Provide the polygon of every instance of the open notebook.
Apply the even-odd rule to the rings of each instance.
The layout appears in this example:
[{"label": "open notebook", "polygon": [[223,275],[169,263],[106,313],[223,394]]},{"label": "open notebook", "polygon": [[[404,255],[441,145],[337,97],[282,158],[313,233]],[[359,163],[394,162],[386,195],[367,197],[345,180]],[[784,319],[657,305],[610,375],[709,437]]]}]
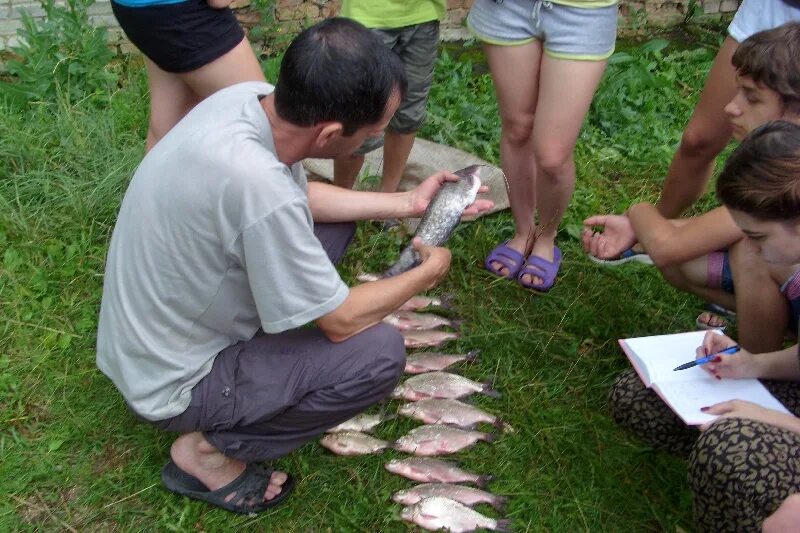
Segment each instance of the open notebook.
[{"label": "open notebook", "polygon": [[716,379],[698,366],[678,371],[672,371],[676,367],[694,359],[696,348],[702,344],[706,331],[694,331],[692,332],[625,339],[620,339],[619,343],[645,385],[653,390],[689,425],[700,425],[714,420],[717,416],[701,412],[699,408],[734,399],[748,400],[767,408],[789,412],[757,379]]}]

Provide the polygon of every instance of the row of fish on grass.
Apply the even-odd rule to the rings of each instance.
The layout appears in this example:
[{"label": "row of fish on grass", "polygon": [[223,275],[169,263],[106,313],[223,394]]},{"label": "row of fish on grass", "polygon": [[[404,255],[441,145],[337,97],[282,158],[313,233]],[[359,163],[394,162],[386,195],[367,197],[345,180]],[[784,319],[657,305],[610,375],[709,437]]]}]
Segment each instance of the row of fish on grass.
[{"label": "row of fish on grass", "polygon": [[[455,453],[480,441],[493,442],[498,435],[475,430],[478,424],[487,423],[507,431],[512,430],[495,416],[458,399],[477,393],[496,397],[500,395],[490,386],[443,370],[460,361],[475,362],[477,351],[465,355],[422,353],[408,356],[406,372],[414,375],[395,389],[391,397],[410,401],[397,409],[400,415],[420,420],[425,423],[392,443],[367,434],[388,417],[383,414],[373,415],[363,414],[334,428],[322,440],[322,445],[340,455],[357,455],[381,452],[390,448],[415,455],[404,459],[393,459],[386,463],[387,470],[423,484],[393,494],[393,501],[405,505],[400,518],[430,530],[444,529],[456,533],[485,529],[509,531],[510,521],[490,518],[471,508],[484,502],[502,512],[506,499],[483,490],[491,477],[470,473],[453,463],[430,457]],[[474,202],[481,189],[478,166],[474,165],[455,172],[459,179],[444,183],[427,208],[415,234],[424,244],[439,246],[444,244],[458,224],[465,209]],[[461,321],[419,311],[426,308],[451,308],[447,301],[417,295],[384,320],[402,332],[406,347],[434,347],[459,337]],[[362,275],[358,279],[366,281],[393,276],[406,271],[418,264],[420,258],[410,242],[402,251],[399,260],[381,275]],[[468,487],[457,483],[472,483],[481,488]]]},{"label": "row of fish on grass", "polygon": [[460,375],[442,371],[456,362],[476,362],[478,351],[465,354],[421,353],[408,355],[405,372],[413,375],[395,388],[391,398],[408,401],[397,408],[398,415],[418,420],[425,423],[392,442],[369,435],[380,423],[396,416],[385,412],[359,415],[331,429],[320,443],[338,455],[359,455],[380,453],[389,448],[408,453],[414,457],[389,460],[385,466],[388,471],[422,483],[394,494],[392,500],[405,506],[400,515],[402,519],[430,530],[444,529],[456,533],[478,529],[509,530],[509,521],[486,516],[471,508],[483,502],[502,512],[507,499],[484,490],[493,477],[476,474],[463,469],[456,463],[432,457],[452,454],[469,447],[480,441],[492,442],[498,438],[497,434],[475,430],[479,424],[488,424],[507,433],[514,430],[495,415],[460,400],[477,392],[494,398],[500,395],[489,384],[477,382]]}]

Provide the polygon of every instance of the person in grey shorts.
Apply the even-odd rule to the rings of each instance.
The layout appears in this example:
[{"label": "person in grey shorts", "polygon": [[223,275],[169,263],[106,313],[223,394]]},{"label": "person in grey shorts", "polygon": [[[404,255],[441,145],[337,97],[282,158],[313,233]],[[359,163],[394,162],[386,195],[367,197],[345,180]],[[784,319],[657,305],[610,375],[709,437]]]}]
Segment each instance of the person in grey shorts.
[{"label": "person in grey shorts", "polygon": [[495,87],[502,124],[500,150],[502,168],[508,180],[510,204],[515,225],[514,236],[494,248],[485,260],[485,267],[494,275],[506,278],[538,292],[549,291],[555,284],[561,262],[561,251],[555,244],[558,227],[568,205],[575,185],[574,147],[584,119],[615,44],[617,15],[616,0],[501,0],[476,0],[468,16],[468,26],[483,43]]},{"label": "person in grey shorts", "polygon": [[[220,90],[196,106],[144,157],[125,193],[108,251],[97,339],[97,365],[113,382],[135,415],[161,428],[179,433],[161,477],[166,489],[240,513],[259,512],[284,500],[293,488],[293,478],[257,464],[284,455],[389,394],[404,368],[405,354],[401,335],[380,321],[412,296],[436,285],[449,269],[450,254],[447,249],[417,245],[422,264],[401,275],[348,288],[332,264],[341,258],[353,234],[355,220],[399,216],[420,216],[444,181],[458,178],[445,172],[434,174],[413,191],[392,195],[352,191],[321,183],[308,183],[300,161],[307,157],[332,157],[353,152],[368,137],[385,129],[407,86],[401,62],[364,26],[345,19],[329,19],[301,33],[287,49],[275,88],[263,82],[245,82]],[[492,207],[489,201],[477,201],[469,210],[475,213]]]},{"label": "person in grey shorts", "polygon": [[380,0],[343,0],[341,15],[357,21],[372,29],[387,47],[397,54],[403,62],[408,82],[408,90],[384,134],[369,138],[354,154],[334,159],[334,184],[351,189],[363,165],[365,154],[384,146],[381,188],[381,192],[395,192],[403,175],[417,132],[425,122],[427,98],[432,84],[434,69],[438,53],[439,35],[439,20],[445,16],[446,0],[407,0],[403,2],[387,2]]}]

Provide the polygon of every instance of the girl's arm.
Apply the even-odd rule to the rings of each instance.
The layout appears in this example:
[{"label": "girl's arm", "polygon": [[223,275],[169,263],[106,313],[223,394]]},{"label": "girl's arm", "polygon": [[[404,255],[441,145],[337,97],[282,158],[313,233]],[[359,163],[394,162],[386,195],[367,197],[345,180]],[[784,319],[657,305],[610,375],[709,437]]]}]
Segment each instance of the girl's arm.
[{"label": "girl's arm", "polygon": [[639,242],[657,266],[661,267],[684,262],[727,247],[741,239],[743,235],[725,207],[719,207],[700,216],[678,220],[670,220],[663,217],[653,205],[646,203],[640,203],[631,207],[627,214]]}]

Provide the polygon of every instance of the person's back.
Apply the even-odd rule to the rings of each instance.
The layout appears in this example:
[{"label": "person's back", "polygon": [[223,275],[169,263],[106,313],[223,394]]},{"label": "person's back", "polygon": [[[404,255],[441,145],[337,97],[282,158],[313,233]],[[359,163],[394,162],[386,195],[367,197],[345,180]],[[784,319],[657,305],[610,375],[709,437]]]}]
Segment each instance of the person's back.
[{"label": "person's back", "polygon": [[[109,250],[98,334],[98,365],[119,386],[131,407],[144,418],[161,419],[180,413],[188,405],[191,389],[208,371],[215,355],[231,343],[251,338],[260,326],[270,332],[304,324],[271,315],[268,309],[257,309],[247,270],[242,239],[255,234],[269,237],[268,230],[254,233],[262,225],[281,224],[286,204],[295,203],[312,224],[305,197],[305,176],[299,163],[289,171],[268,148],[274,144],[269,124],[257,97],[273,90],[265,83],[247,82],[219,91],[197,106],[148,153],[134,176],[124,198]],[[260,271],[288,291],[291,286],[290,271],[261,264]],[[334,293],[339,289],[321,279],[320,288]],[[272,297],[277,301],[284,293],[276,291]],[[143,379],[129,379],[136,374]]]}]

